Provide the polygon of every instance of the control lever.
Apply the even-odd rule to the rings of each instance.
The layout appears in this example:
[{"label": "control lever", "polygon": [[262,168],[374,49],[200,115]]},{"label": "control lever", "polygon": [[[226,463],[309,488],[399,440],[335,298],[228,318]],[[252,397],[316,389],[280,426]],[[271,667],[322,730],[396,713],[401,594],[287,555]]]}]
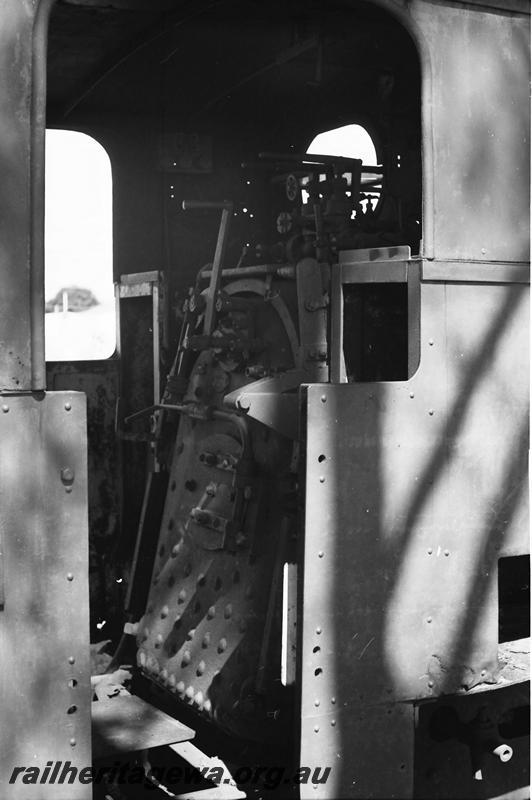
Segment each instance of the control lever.
[{"label": "control lever", "polygon": [[183,210],[204,209],[208,210],[217,209],[222,209],[220,225],[207,295],[204,322],[204,334],[210,336],[214,329],[215,305],[220,285],[222,269],[228,238],[230,223],[233,211],[233,203],[226,201],[221,202],[199,201],[189,201],[185,200],[182,204]]}]

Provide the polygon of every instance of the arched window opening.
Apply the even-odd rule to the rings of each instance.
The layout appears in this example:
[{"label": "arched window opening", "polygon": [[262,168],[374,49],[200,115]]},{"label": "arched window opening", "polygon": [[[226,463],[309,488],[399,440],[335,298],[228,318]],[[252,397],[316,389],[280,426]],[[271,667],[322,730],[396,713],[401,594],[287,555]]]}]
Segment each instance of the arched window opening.
[{"label": "arched window opening", "polygon": [[[316,154],[338,156],[362,160],[364,166],[377,165],[377,155],[375,146],[369,133],[363,126],[356,124],[351,124],[320,133],[314,137],[306,152],[310,154]],[[380,194],[381,184],[379,180],[382,176],[377,173],[363,173],[361,187],[368,183],[367,199],[363,201],[365,212],[367,203],[371,202],[373,210],[377,204]],[[350,173],[345,173],[344,177],[350,183]],[[319,177],[325,180],[325,175]],[[305,196],[305,202],[309,199]]]},{"label": "arched window opening", "polygon": [[110,160],[104,148],[93,138],[83,133],[63,130],[48,130],[46,136],[45,210],[45,352],[47,361],[106,359],[112,355],[116,346],[116,328],[112,260],[112,178]]},{"label": "arched window opening", "polygon": [[350,124],[341,127],[320,133],[312,141],[307,149],[307,153],[342,156],[349,158],[361,159],[365,165],[372,165],[377,163],[377,155],[373,140],[365,128],[357,124]]}]

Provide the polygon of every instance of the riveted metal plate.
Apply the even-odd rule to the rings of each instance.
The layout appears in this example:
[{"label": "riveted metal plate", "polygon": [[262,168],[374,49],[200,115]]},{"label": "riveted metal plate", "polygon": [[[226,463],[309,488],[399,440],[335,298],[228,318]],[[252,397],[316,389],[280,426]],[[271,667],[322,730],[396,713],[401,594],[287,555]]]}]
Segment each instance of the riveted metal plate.
[{"label": "riveted metal plate", "polygon": [[[433,696],[498,680],[498,642],[497,558],[528,551],[526,492],[528,437],[528,294],[524,286],[496,285],[487,286],[426,284],[421,287],[421,364],[409,382],[309,386],[306,390],[306,520],[300,608],[303,619],[301,646],[302,722],[316,714],[315,699],[334,696],[350,715],[343,741],[359,735],[356,711],[369,705]],[[365,796],[349,793],[351,764],[340,780],[341,796]],[[300,763],[308,763],[308,736],[302,739]],[[405,796],[410,790],[406,780],[397,784],[396,796]],[[400,739],[412,740],[413,731],[405,723]],[[376,752],[383,746],[377,735],[373,740]]]},{"label": "riveted metal plate", "polygon": [[91,765],[89,645],[86,414],[84,394],[64,393],[3,397],[0,415],[0,521],[4,550],[5,576],[5,602],[0,614],[0,649],[2,656],[0,751],[0,796],[6,800],[18,798],[42,800],[90,800],[92,787],[80,783],[60,785],[22,783],[21,776],[13,785],[8,782],[14,767],[32,767],[43,770],[47,762],[68,762],[80,769]]},{"label": "riveted metal plate", "polygon": [[[256,474],[240,475],[235,468],[243,450],[235,426],[224,421],[194,421],[181,419],[146,611],[138,628],[138,664],[148,677],[173,694],[177,702],[185,703],[223,727],[259,740],[272,735],[289,719],[285,717],[287,694],[280,682],[281,656],[281,597],[283,553],[288,553],[290,531],[282,525],[283,513],[276,476],[264,472],[259,483]],[[289,441],[282,439],[273,447],[290,448]],[[243,506],[235,506],[240,491]],[[281,580],[272,579],[277,569]],[[255,457],[258,453],[260,442],[255,444]]]}]

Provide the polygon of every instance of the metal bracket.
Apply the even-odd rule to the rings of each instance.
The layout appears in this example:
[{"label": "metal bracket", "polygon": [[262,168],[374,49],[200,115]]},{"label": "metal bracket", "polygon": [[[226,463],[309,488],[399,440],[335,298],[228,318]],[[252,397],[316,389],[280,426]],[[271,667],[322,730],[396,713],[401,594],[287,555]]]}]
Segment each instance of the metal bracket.
[{"label": "metal bracket", "polygon": [[[229,408],[244,412],[248,416],[256,420],[289,438],[298,439],[298,395],[294,392],[303,383],[308,382],[308,374],[303,370],[293,370],[275,376],[261,379],[228,394],[224,399],[224,404]],[[286,394],[291,391],[295,394]]]}]

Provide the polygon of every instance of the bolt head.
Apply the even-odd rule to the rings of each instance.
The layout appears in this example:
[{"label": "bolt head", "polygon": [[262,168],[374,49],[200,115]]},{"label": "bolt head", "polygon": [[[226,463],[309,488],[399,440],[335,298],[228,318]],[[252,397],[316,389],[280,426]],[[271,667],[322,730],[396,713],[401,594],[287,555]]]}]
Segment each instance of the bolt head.
[{"label": "bolt head", "polygon": [[71,572],[67,573],[67,580],[71,582],[72,581],[74,580],[74,576]]},{"label": "bolt head", "polygon": [[71,483],[74,481],[75,473],[73,469],[69,467],[66,467],[61,470],[60,476],[61,474],[61,480],[65,483]]},{"label": "bolt head", "polygon": [[7,404],[3,404],[5,405],[2,405],[2,409],[3,413],[8,413],[9,411],[9,406]]},{"label": "bolt head", "polygon": [[66,402],[64,406],[64,407],[66,411],[70,411],[72,407],[70,402]]}]

